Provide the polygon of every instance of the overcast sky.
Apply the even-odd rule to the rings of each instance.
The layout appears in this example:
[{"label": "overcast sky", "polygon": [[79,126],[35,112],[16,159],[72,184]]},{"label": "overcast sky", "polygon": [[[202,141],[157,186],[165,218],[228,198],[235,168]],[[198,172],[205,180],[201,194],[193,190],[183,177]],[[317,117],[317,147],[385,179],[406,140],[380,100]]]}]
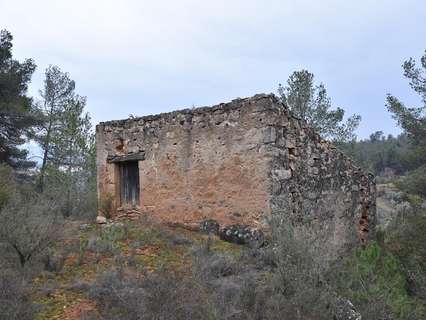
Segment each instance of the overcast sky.
[{"label": "overcast sky", "polygon": [[287,0],[221,0],[209,1],[205,0],[99,1],[82,0],[64,1],[0,0],[0,28],[10,30],[14,37],[14,56],[19,59],[33,58],[38,66],[29,93],[36,96],[42,85],[45,68],[50,64],[58,65],[76,81],[78,93],[88,97],[87,109],[95,122],[125,118],[131,114],[139,116],[158,113],[187,107],[211,105],[260,93],[276,92],[278,83],[284,83],[291,72],[304,68],[314,73],[317,81],[325,83],[334,106],[344,107],[348,114],[359,113],[363,119],[357,134],[362,138],[377,130],[395,134],[400,132],[386,110],[385,99],[387,93],[392,93],[408,104],[418,104],[418,99],[411,92],[402,74],[401,63],[411,56],[417,58],[426,50],[426,0],[356,0],[291,1]]}]

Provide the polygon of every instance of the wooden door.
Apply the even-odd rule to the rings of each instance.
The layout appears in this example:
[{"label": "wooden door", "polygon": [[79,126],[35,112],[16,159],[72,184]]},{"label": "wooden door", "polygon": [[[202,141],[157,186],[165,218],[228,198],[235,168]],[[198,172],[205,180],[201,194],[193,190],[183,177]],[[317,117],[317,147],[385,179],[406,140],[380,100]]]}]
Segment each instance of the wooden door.
[{"label": "wooden door", "polygon": [[121,206],[132,206],[139,205],[139,176],[138,161],[127,161],[120,164],[120,176],[121,198]]}]

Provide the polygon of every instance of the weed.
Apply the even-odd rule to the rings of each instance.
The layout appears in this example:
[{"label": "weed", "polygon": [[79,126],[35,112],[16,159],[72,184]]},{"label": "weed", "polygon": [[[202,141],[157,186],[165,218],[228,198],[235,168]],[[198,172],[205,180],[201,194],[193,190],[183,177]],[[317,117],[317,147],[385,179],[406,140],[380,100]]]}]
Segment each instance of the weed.
[{"label": "weed", "polygon": [[89,241],[88,240],[84,238],[80,238],[79,241],[79,249],[77,261],[77,265],[79,266],[83,263],[86,251],[87,250]]}]

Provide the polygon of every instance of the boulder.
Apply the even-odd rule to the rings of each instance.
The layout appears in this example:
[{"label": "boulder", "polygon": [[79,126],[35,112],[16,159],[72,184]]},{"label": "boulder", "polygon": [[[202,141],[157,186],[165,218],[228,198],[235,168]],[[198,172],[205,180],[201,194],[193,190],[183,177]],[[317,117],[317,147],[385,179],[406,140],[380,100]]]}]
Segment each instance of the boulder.
[{"label": "boulder", "polygon": [[337,302],[336,309],[336,313],[334,317],[335,320],[362,320],[362,315],[358,312],[350,301],[346,299],[339,299]]},{"label": "boulder", "polygon": [[213,234],[218,235],[220,227],[218,222],[216,220],[212,219],[207,219],[209,220],[203,220],[200,224],[200,231],[206,234]]},{"label": "boulder", "polygon": [[107,223],[107,219],[103,216],[97,216],[96,221],[96,223],[101,224],[105,224]]},{"label": "boulder", "polygon": [[250,226],[236,224],[226,226],[219,231],[219,235],[222,240],[234,243],[241,244],[248,244],[257,247],[261,247],[265,241],[263,232],[261,230],[249,227]]},{"label": "boulder", "polygon": [[79,227],[79,230],[84,231],[89,230],[91,227],[91,225],[86,223],[85,224],[81,224]]}]

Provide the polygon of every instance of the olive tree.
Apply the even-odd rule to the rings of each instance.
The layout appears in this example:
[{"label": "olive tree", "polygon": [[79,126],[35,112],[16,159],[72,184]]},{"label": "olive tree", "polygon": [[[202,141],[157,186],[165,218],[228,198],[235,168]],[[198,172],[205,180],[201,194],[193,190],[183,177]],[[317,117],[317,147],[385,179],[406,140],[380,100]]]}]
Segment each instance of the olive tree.
[{"label": "olive tree", "polygon": [[57,201],[45,195],[21,195],[18,191],[0,212],[0,241],[15,252],[21,267],[25,267],[27,263],[44,253],[48,248],[52,246],[59,236],[61,228],[61,223],[59,215],[57,213],[59,207]]}]

